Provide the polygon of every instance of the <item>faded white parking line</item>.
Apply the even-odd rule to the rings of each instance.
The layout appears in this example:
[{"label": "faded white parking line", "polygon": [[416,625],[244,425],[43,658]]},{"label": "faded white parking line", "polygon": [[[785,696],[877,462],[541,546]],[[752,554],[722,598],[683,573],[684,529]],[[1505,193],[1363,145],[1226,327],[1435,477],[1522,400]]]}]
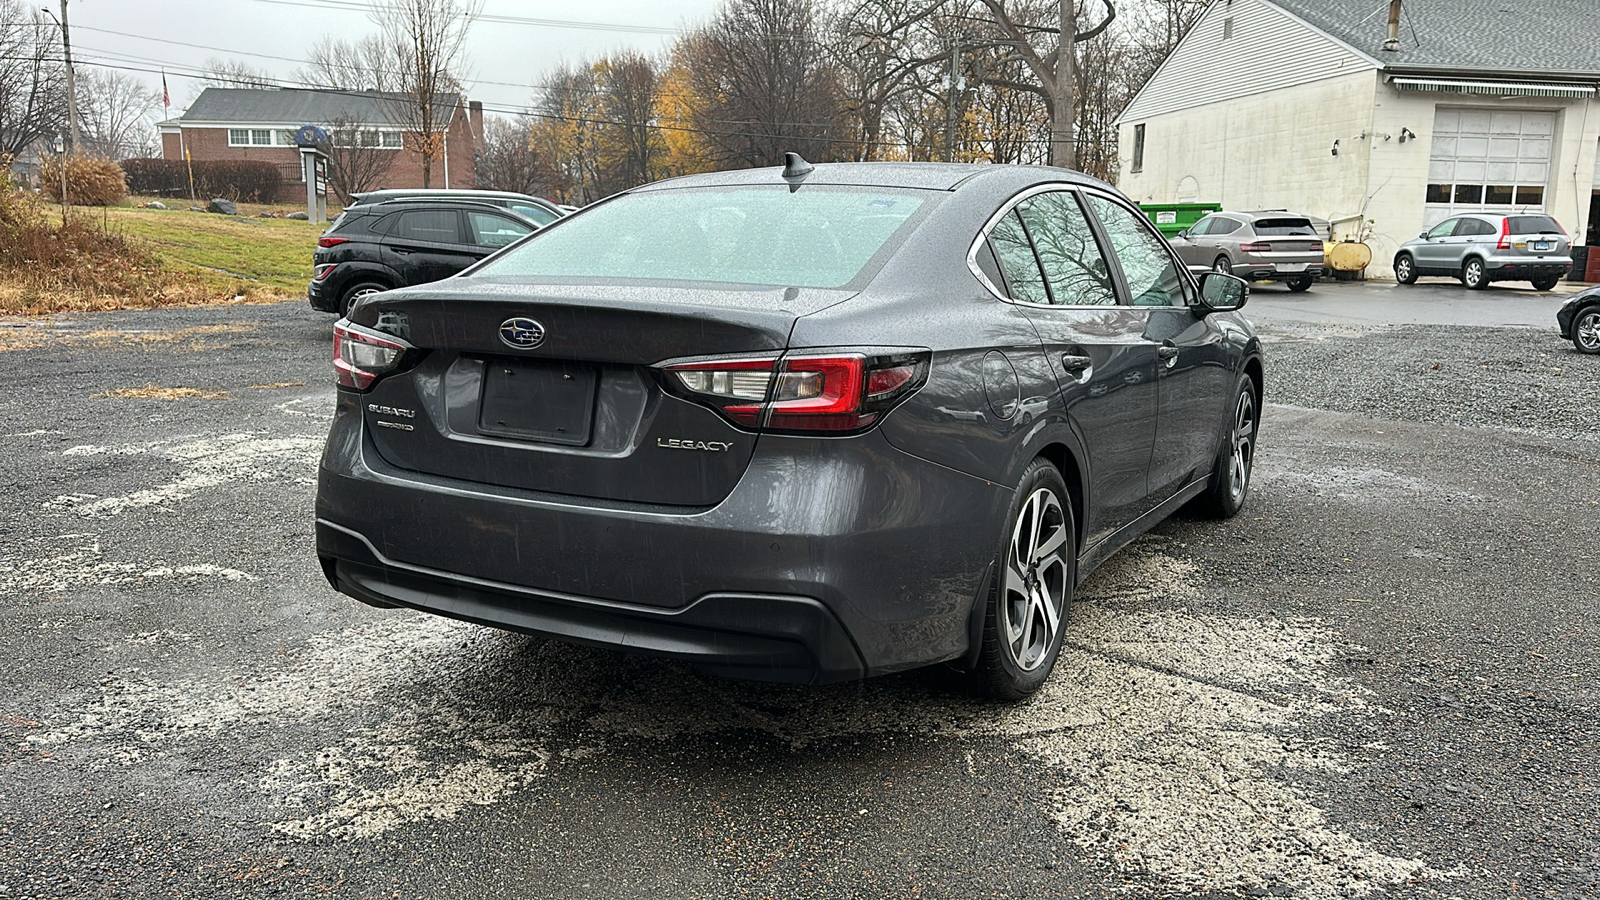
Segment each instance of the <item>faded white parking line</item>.
[{"label": "faded white parking line", "polygon": [[31,550],[20,554],[0,554],[0,596],[22,595],[29,596],[89,585],[129,584],[158,579],[191,579],[218,578],[230,581],[254,581],[255,577],[243,570],[206,563],[174,566],[162,563],[113,562],[104,560],[99,540],[94,534],[72,534],[31,542]]},{"label": "faded white parking line", "polygon": [[155,453],[184,467],[175,481],[121,495],[65,494],[45,503],[44,508],[88,518],[111,518],[133,509],[155,506],[161,507],[233,482],[291,479],[300,484],[313,484],[312,476],[323,438],[306,435],[275,437],[249,433],[143,445],[105,446],[79,446],[63,451],[66,456],[136,456]]}]

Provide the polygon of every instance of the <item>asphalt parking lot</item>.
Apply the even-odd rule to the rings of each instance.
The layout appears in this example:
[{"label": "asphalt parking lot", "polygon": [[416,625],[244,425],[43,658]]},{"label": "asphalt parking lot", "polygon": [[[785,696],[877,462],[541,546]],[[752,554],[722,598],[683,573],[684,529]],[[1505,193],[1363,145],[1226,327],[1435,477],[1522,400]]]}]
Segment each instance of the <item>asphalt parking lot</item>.
[{"label": "asphalt parking lot", "polygon": [[328,590],[315,560],[310,519],[316,460],[333,402],[328,317],[294,303],[0,321],[0,657],[0,897],[1194,897],[1595,898],[1600,892],[1600,357],[1582,357],[1554,333],[1555,298],[1501,285],[1473,296],[1442,281],[1402,295],[1391,285],[1320,285],[1304,296],[1264,287],[1247,310],[1267,340],[1267,397],[1252,502],[1227,524],[1179,517],[1132,545],[1084,585],[1055,678],[1032,702],[1009,708],[971,699],[940,669],[813,690],[720,681],[681,667],[356,604]]}]

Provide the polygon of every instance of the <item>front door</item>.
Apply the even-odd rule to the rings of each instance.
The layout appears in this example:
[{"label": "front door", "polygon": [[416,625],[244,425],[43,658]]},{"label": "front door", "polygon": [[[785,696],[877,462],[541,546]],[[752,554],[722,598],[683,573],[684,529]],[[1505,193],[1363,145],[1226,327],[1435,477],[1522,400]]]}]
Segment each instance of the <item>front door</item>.
[{"label": "front door", "polygon": [[1230,367],[1232,358],[1224,332],[1208,317],[1197,317],[1192,309],[1193,286],[1166,245],[1144,217],[1106,195],[1087,194],[1088,203],[1114,251],[1131,306],[1144,314],[1142,339],[1156,349],[1157,397],[1156,436],[1148,463],[1149,495],[1145,506],[1151,509],[1209,472],[1220,446],[1221,434],[1237,375]]},{"label": "front door", "polygon": [[1415,246],[1414,253],[1419,270],[1441,270],[1449,267],[1449,259],[1451,248],[1448,243],[1461,219],[1451,218],[1437,224],[1427,232],[1422,243]]}]

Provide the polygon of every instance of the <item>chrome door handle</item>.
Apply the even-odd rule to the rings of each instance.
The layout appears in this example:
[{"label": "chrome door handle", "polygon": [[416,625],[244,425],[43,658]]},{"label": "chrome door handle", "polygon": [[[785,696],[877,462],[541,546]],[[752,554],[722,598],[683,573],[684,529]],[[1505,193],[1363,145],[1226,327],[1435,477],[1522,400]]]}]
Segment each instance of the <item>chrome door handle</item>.
[{"label": "chrome door handle", "polygon": [[1178,347],[1170,345],[1164,345],[1159,347],[1157,352],[1159,357],[1164,360],[1171,360],[1176,358],[1180,352]]},{"label": "chrome door handle", "polygon": [[1079,373],[1092,367],[1093,363],[1093,359],[1089,356],[1083,355],[1064,354],[1061,358],[1062,364],[1065,370],[1070,373]]}]

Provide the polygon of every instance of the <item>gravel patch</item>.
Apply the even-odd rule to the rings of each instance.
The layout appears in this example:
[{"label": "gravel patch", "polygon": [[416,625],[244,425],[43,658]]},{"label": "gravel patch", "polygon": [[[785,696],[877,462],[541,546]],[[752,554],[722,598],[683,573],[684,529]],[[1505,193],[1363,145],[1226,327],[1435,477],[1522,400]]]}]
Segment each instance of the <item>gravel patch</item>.
[{"label": "gravel patch", "polygon": [[1267,402],[1353,413],[1394,421],[1499,428],[1567,440],[1600,443],[1600,356],[1582,356],[1550,330],[1416,326],[1325,326],[1276,324],[1260,329],[1267,348]]}]

